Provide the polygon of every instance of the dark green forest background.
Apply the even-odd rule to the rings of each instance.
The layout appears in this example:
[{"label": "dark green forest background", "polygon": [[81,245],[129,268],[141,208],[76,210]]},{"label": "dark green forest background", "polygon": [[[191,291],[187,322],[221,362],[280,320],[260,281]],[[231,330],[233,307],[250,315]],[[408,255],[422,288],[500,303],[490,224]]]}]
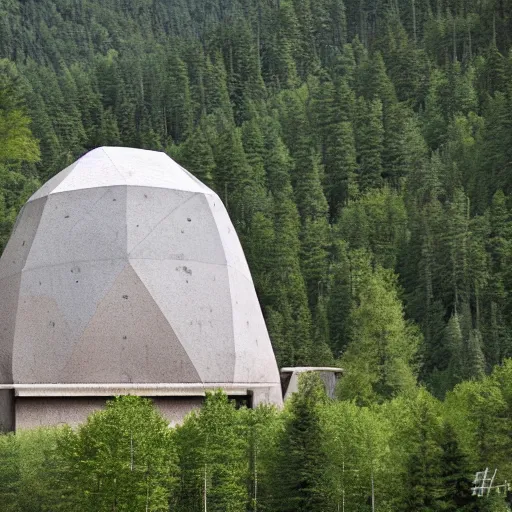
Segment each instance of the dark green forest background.
[{"label": "dark green forest background", "polygon": [[414,388],[419,378],[439,398],[460,381],[479,378],[512,354],[512,53],[512,2],[502,0],[84,0],[0,0],[0,247],[5,244],[20,207],[36,188],[87,151],[101,145],[123,145],[164,151],[216,190],[226,204],[243,243],[280,366],[339,363],[347,370],[340,396],[357,399],[359,404],[378,402]]}]

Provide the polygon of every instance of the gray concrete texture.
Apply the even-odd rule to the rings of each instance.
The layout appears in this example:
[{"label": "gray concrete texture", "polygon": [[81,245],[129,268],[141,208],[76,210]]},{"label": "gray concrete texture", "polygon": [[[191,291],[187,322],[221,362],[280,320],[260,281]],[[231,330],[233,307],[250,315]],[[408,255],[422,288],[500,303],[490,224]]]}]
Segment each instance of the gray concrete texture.
[{"label": "gray concrete texture", "polygon": [[0,384],[141,383],[234,383],[251,390],[251,384],[268,386],[262,400],[281,404],[280,378],[275,359],[249,270],[236,232],[221,201],[216,194],[163,153],[129,148],[104,147],[93,150],[49,181],[31,197],[20,213],[17,223],[0,261]]},{"label": "gray concrete texture", "polygon": [[[76,427],[86,421],[89,415],[104,408],[107,400],[105,397],[60,398],[20,398],[16,400],[15,410],[16,420],[16,430],[30,429],[42,427],[66,425]],[[187,414],[201,407],[204,398],[198,397],[191,397],[187,398],[154,398],[153,402],[164,418],[168,420],[170,425],[174,426],[181,423]]]}]

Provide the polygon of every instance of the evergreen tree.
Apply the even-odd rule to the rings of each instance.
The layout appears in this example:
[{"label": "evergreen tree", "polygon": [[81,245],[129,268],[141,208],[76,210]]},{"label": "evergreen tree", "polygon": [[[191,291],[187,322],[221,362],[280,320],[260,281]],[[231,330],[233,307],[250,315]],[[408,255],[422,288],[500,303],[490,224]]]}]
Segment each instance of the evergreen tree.
[{"label": "evergreen tree", "polygon": [[216,166],[213,151],[205,135],[203,126],[199,125],[194,131],[182,144],[179,151],[179,160],[182,165],[204,183],[208,186],[213,186],[213,177],[216,171]]},{"label": "evergreen tree", "polygon": [[382,164],[382,157],[384,138],[384,132],[382,114],[382,105],[381,100],[377,99],[368,103],[361,96],[357,102],[356,135],[356,145],[358,157],[358,178],[359,190],[364,191],[381,186],[383,169]]},{"label": "evergreen tree", "polygon": [[329,290],[328,317],[330,332],[329,338],[331,349],[335,357],[339,358],[350,341],[350,336],[351,332],[349,324],[349,315],[352,308],[352,293],[351,270],[351,263],[345,242],[340,242],[336,244],[336,258],[333,267]]},{"label": "evergreen tree", "polygon": [[406,464],[405,485],[405,510],[419,510],[428,511],[440,509],[439,501],[443,494],[443,483],[440,476],[441,468],[442,449],[438,441],[440,427],[438,418],[435,409],[436,405],[433,399],[424,391],[421,391],[413,406],[414,429],[412,449]]},{"label": "evergreen tree", "polygon": [[473,509],[476,499],[472,494],[472,486],[471,473],[466,456],[460,449],[455,431],[451,425],[447,423],[443,428],[441,446],[442,450],[441,461],[441,473],[443,494],[440,499],[442,503],[442,510],[453,512]]},{"label": "evergreen tree", "polygon": [[342,366],[347,369],[347,374],[342,383],[340,390],[343,398],[355,398],[362,403],[389,398],[400,392],[408,393],[414,389],[416,378],[415,362],[420,342],[420,336],[415,327],[407,323],[404,318],[403,307],[397,295],[396,277],[378,266],[374,271],[366,269],[361,276],[358,285],[357,297],[350,313],[351,341],[342,359]]},{"label": "evergreen tree", "polygon": [[40,159],[39,147],[30,130],[30,119],[27,115],[21,88],[20,79],[15,66],[7,60],[1,59],[0,65],[0,164],[28,162],[36,162]]},{"label": "evergreen tree", "polygon": [[324,432],[320,415],[320,405],[325,399],[324,387],[319,377],[313,373],[302,375],[299,384],[299,392],[295,394],[291,400],[289,408],[289,416],[285,422],[278,449],[276,465],[278,473],[276,475],[279,509],[284,511],[305,512],[324,511],[328,501],[328,491],[325,487],[326,455],[324,445]]}]

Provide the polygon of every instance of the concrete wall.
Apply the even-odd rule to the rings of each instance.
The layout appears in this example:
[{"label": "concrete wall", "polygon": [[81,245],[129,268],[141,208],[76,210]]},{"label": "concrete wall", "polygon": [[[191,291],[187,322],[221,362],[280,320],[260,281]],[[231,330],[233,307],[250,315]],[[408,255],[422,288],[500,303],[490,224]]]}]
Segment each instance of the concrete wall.
[{"label": "concrete wall", "polygon": [[0,390],[0,432],[6,432],[14,430],[14,394],[13,390]]},{"label": "concrete wall", "polygon": [[[108,397],[71,397],[67,398],[47,397],[42,398],[36,397],[18,397],[15,401],[15,430],[51,426],[68,425],[75,427],[84,422],[91,413],[103,409]],[[193,410],[200,408],[204,399],[200,397],[158,397],[153,398],[155,405],[172,426],[181,423],[187,414]],[[13,415],[4,419],[4,431],[13,430]],[[4,410],[0,402],[0,411]],[[2,418],[0,418],[0,425],[2,425]],[[5,395],[1,394],[0,400]]]}]

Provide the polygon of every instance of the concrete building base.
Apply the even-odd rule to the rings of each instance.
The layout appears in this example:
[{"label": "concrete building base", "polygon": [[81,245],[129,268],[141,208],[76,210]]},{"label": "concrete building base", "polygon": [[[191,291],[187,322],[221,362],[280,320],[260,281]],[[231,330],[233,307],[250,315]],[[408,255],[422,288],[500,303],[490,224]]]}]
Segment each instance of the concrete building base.
[{"label": "concrete building base", "polygon": [[0,432],[8,432],[14,430],[15,417],[14,406],[14,390],[10,389],[0,389]]},{"label": "concrete building base", "polygon": [[[14,430],[31,429],[41,427],[67,425],[74,427],[84,423],[89,415],[104,408],[108,397],[16,397],[14,405],[14,414],[9,418],[5,418],[1,425],[3,431]],[[182,422],[188,413],[201,407],[204,397],[154,397],[153,401],[160,412],[169,422],[173,426]]]}]

